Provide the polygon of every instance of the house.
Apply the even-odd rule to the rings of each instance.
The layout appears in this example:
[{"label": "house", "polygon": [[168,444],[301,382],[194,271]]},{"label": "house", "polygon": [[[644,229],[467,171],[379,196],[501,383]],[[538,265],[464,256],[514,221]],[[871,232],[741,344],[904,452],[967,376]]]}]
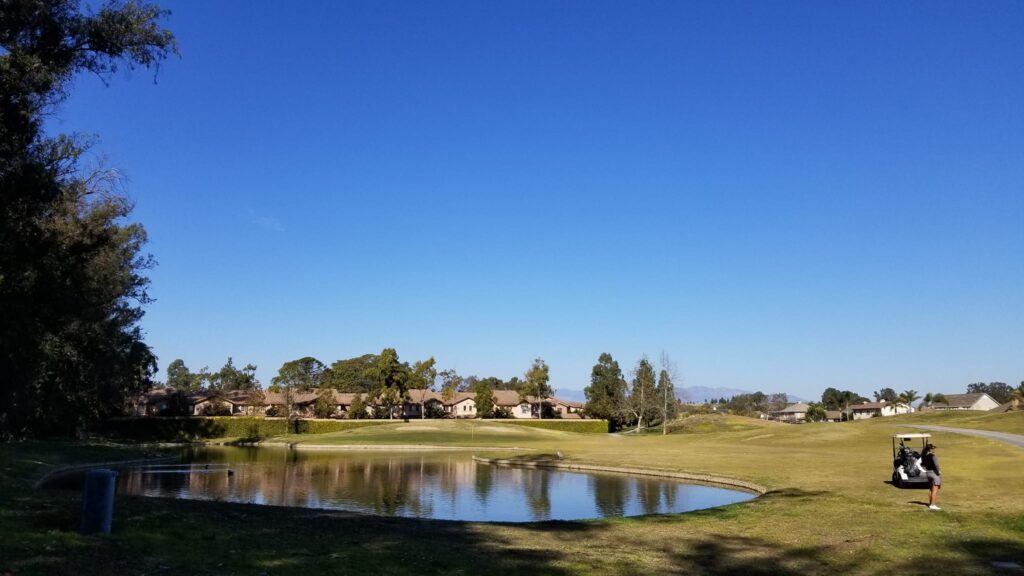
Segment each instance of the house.
[{"label": "house", "polygon": [[457,392],[446,408],[447,412],[454,418],[475,418],[477,415],[477,409],[475,399],[475,393],[467,392]]},{"label": "house", "polygon": [[[272,414],[283,416],[284,405],[290,400],[289,413],[295,417],[315,417],[315,407],[320,395],[320,391],[293,392],[289,395],[282,392],[251,393],[247,391],[213,392],[180,392],[170,388],[159,388],[142,395],[136,402],[132,412],[139,416],[184,415],[202,415],[213,406],[220,404],[225,406],[230,415],[264,416],[272,406]],[[459,392],[446,402],[440,393],[425,389],[409,389],[407,401],[401,406],[395,406],[393,416],[417,419],[445,415],[456,418],[475,418],[479,416],[475,392]],[[538,401],[536,397],[523,397],[515,390],[496,390],[492,392],[495,408],[504,410],[503,416],[521,419],[537,418]],[[552,411],[556,418],[582,418],[583,404],[553,397],[544,399],[545,414]],[[332,391],[330,396],[332,408],[329,418],[347,417],[357,394]],[[362,394],[368,416],[377,408],[369,394]]]},{"label": "house", "polygon": [[522,398],[517,391],[511,390],[495,390],[493,393],[495,401],[495,406],[501,409],[508,410],[512,417],[518,419],[528,419],[532,417],[532,408],[529,402]]},{"label": "house", "polygon": [[810,408],[808,404],[804,403],[796,403],[778,411],[773,414],[774,418],[780,421],[794,423],[806,422],[806,414]]},{"label": "house", "polygon": [[975,393],[971,394],[951,394],[945,395],[947,402],[943,404],[932,404],[931,410],[966,410],[987,411],[992,410],[998,407],[999,403],[986,393]]},{"label": "house", "polygon": [[884,400],[879,402],[856,404],[849,406],[850,419],[857,420],[875,417],[884,417],[910,413],[916,411],[913,407],[905,403],[896,402],[894,403],[888,403]]},{"label": "house", "polygon": [[554,398],[550,399],[554,412],[560,415],[564,418],[570,415],[577,415],[583,410],[584,405],[581,403]]},{"label": "house", "polygon": [[842,422],[842,411],[836,410],[830,410],[826,412],[825,422]]}]

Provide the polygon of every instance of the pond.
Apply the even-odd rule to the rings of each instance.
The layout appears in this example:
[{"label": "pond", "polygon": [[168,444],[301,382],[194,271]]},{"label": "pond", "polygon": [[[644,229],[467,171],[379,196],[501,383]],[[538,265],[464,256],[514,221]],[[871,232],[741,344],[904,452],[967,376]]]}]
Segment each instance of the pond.
[{"label": "pond", "polygon": [[[321,452],[266,448],[210,447],[185,451],[181,464],[163,464],[119,469],[117,493],[137,495],[352,511],[378,515],[452,520],[517,522],[579,519],[684,512],[749,500],[756,496],[747,492],[656,477],[496,466],[474,461],[468,452]],[[50,484],[54,487],[80,488],[82,476],[61,478]]]}]

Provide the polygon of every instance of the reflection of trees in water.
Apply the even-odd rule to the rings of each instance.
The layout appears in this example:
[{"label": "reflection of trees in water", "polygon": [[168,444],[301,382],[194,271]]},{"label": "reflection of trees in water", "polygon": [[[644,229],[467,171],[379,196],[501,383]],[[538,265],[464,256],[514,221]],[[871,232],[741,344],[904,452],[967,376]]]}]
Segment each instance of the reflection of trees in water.
[{"label": "reflection of trees in water", "polygon": [[[194,472],[178,474],[146,474],[138,470],[123,470],[118,489],[127,493],[259,503],[277,505],[356,510],[386,515],[453,518],[502,516],[520,519],[544,520],[552,518],[554,501],[566,490],[575,490],[587,485],[594,501],[579,499],[582,494],[570,493],[565,506],[580,505],[582,517],[595,511],[602,516],[657,513],[689,507],[690,499],[675,482],[610,475],[594,475],[585,480],[564,480],[559,472],[535,469],[503,468],[477,464],[464,455],[355,453],[325,453],[257,449],[197,453]],[[217,463],[210,472],[202,469],[205,462]],[[222,465],[226,463],[235,473],[229,476]],[[558,514],[566,512],[560,503]]]},{"label": "reflection of trees in water", "polygon": [[475,476],[474,487],[477,500],[482,504],[486,504],[494,487],[495,479],[495,471],[493,466],[489,465],[475,465]]},{"label": "reflection of trees in water", "polygon": [[596,508],[602,516],[623,516],[626,511],[626,503],[629,497],[629,485],[631,480],[626,477],[598,475],[591,477],[591,491],[594,495]]},{"label": "reflection of trees in water", "polygon": [[[308,454],[295,451],[236,450],[220,454],[213,451],[192,454],[194,472],[181,474],[145,474],[140,471],[129,471],[121,484],[128,493],[175,495],[277,505],[357,509],[384,515],[430,516],[434,509],[433,498],[445,495],[455,502],[461,486],[468,487],[476,481],[477,466],[471,461],[452,458],[437,458],[371,454],[348,455],[330,454]],[[202,468],[206,461],[228,463],[234,474],[229,476],[225,470],[207,472]]]},{"label": "reflection of trees in water", "polygon": [[662,495],[660,486],[661,482],[646,480],[636,480],[636,490],[638,503],[644,514],[651,514],[658,513],[661,508],[661,497]]},{"label": "reflection of trees in water", "polygon": [[674,482],[660,481],[658,483],[661,488],[664,501],[666,507],[664,511],[671,511],[676,509],[679,484]]},{"label": "reflection of trees in water", "polygon": [[531,512],[531,517],[535,520],[545,520],[550,518],[551,509],[550,490],[550,482],[551,474],[546,471],[532,469],[525,471],[523,478],[527,504]]}]

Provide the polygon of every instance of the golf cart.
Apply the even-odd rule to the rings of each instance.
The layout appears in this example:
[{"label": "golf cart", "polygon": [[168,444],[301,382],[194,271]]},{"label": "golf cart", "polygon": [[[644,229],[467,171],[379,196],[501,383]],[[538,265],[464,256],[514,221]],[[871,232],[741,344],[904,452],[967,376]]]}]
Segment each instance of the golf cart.
[{"label": "golf cart", "polygon": [[[929,482],[925,471],[921,463],[921,454],[928,443],[931,434],[923,433],[895,434],[892,439],[893,455],[893,464],[892,481],[893,485],[899,488],[918,485],[928,486]],[[920,450],[914,450],[913,445],[920,438],[921,446]]]}]

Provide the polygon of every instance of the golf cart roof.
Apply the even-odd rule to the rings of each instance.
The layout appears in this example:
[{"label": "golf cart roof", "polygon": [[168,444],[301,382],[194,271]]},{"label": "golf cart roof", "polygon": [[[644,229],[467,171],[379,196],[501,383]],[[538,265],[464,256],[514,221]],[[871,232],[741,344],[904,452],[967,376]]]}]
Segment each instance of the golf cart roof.
[{"label": "golf cart roof", "polygon": [[931,435],[928,433],[907,433],[905,434],[897,434],[892,437],[895,439],[903,439],[926,438],[930,438]]}]

